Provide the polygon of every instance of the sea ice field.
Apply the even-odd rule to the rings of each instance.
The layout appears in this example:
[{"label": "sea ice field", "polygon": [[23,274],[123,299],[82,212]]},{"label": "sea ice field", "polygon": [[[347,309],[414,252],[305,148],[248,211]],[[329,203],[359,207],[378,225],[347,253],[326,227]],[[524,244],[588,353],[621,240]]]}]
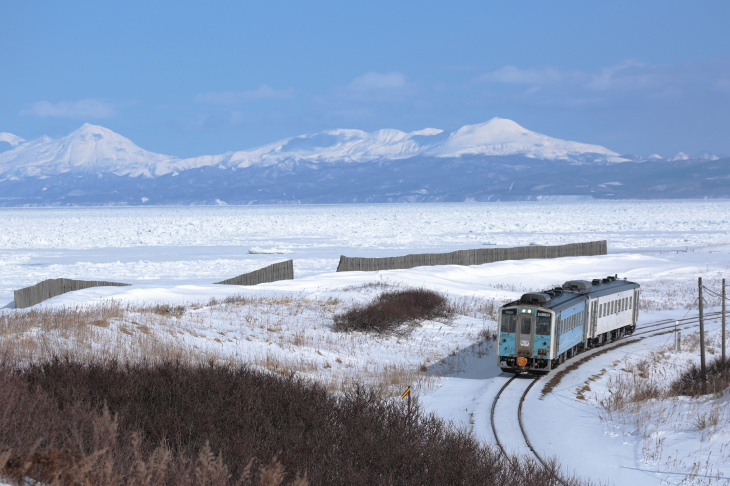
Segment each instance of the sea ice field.
[{"label": "sea ice field", "polygon": [[335,205],[295,206],[82,208],[0,208],[0,308],[12,301],[12,291],[48,278],[65,278],[120,281],[140,285],[209,284],[286,259],[294,259],[295,279],[334,272],[340,255],[374,257],[497,246],[552,245],[574,242],[607,239],[609,253],[644,253],[721,244],[730,240],[730,202],[721,200],[699,201],[616,201]]},{"label": "sea ice field", "polygon": [[[164,318],[138,312],[93,331],[98,342],[132,347],[134,336],[165,335],[166,342],[250,362],[274,370],[286,366],[332,387],[354,376],[386,376],[397,391],[409,380],[418,380],[417,398],[425,409],[468,429],[485,442],[494,443],[489,413],[494,395],[504,381],[493,351],[479,344],[479,331],[496,329],[496,322],[478,306],[516,299],[525,291],[554,286],[570,279],[590,279],[616,274],[642,284],[640,324],[697,315],[697,277],[702,277],[707,288],[719,289],[721,278],[730,278],[730,201],[700,200],[696,201],[600,201],[374,205],[0,209],[0,313],[15,313],[12,291],[52,277],[129,282],[131,287],[100,287],[64,294],[38,305],[48,309],[111,301],[140,305],[160,303],[191,306],[178,318]],[[726,484],[730,474],[730,395],[697,399],[665,399],[608,413],[602,404],[631,370],[640,369],[662,385],[699,357],[690,345],[675,353],[670,334],[647,338],[599,356],[567,374],[556,388],[543,395],[540,381],[524,400],[525,427],[535,448],[547,456],[555,456],[567,471],[607,484],[626,485],[667,484]],[[329,327],[333,313],[354,303],[367,301],[382,289],[405,286],[433,288],[464,304],[465,313],[448,322],[425,322],[408,336],[374,337],[334,334]],[[549,245],[607,239],[608,256],[498,262],[476,266],[443,266],[373,272],[335,272],[340,255],[373,257],[500,246]],[[212,283],[286,259],[294,259],[295,279],[250,287],[216,285]],[[515,429],[516,417],[497,426],[507,449],[529,454]],[[707,325],[712,352],[719,350],[719,321]],[[74,337],[48,332],[43,338],[66,345]],[[253,300],[244,306],[227,305],[225,299],[242,295]],[[707,312],[719,311],[719,300],[709,295]],[[46,331],[32,328],[21,337],[35,339]],[[714,425],[700,427],[704,416]],[[684,333],[691,343],[693,330]]]}]

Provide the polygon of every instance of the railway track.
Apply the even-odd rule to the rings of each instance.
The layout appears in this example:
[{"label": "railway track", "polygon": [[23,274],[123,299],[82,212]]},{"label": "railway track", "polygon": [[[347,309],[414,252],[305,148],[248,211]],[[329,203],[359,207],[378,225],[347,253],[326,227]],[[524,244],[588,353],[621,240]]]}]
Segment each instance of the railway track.
[{"label": "railway track", "polygon": [[[564,486],[567,486],[563,479],[555,475],[541,456],[533,447],[528,437],[523,424],[522,417],[522,406],[525,399],[530,390],[538,381],[540,377],[535,377],[526,388],[519,399],[517,410],[517,420],[522,438],[532,453],[537,459],[546,471],[550,472],[558,483]],[[498,447],[507,460],[512,464],[512,459],[505,448],[496,427],[495,420],[497,404],[504,391],[517,379],[519,375],[513,375],[500,389],[492,403],[490,420],[494,436]]]},{"label": "railway track", "polygon": [[[660,333],[667,329],[688,329],[699,325],[699,317],[692,317],[683,319],[667,319],[653,322],[636,328],[641,332],[635,332],[631,335],[627,337],[658,332]],[[524,428],[522,417],[522,409],[523,403],[529,391],[540,378],[536,376],[522,394],[517,405],[517,420],[522,438],[529,449],[546,471],[552,471],[538,452],[533,447]],[[502,386],[496,395],[491,406],[490,421],[493,433],[498,447],[510,463],[512,463],[512,459],[506,450],[497,431],[495,420],[497,404],[503,393],[520,375],[514,375]],[[712,321],[720,319],[722,315],[721,311],[704,315],[704,321]],[[553,475],[554,479],[563,486],[567,486],[566,482],[560,477]],[[679,322],[678,326],[674,322]]]}]

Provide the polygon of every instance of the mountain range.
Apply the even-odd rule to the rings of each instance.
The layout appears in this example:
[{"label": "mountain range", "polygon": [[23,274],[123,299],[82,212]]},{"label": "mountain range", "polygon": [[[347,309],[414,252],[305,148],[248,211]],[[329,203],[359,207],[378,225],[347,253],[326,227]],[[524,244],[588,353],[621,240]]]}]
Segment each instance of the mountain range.
[{"label": "mountain range", "polygon": [[530,131],[511,120],[494,118],[482,124],[468,125],[450,133],[432,127],[408,133],[388,128],[370,133],[352,129],[339,129],[288,138],[253,149],[184,159],[143,150],[130,140],[104,127],[87,124],[57,141],[46,136],[30,141],[9,133],[0,133],[0,206],[190,204],[309,203],[527,200],[590,198],[695,198],[730,196],[730,160],[707,152],[690,156],[681,152],[665,159],[655,154],[647,157],[620,154],[605,147],[557,139]]}]

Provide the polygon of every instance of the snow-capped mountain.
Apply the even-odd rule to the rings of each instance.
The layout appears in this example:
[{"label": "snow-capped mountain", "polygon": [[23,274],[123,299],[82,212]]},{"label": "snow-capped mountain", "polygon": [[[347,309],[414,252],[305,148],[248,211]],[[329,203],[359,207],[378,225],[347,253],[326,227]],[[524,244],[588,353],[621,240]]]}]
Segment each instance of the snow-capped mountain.
[{"label": "snow-capped mountain", "polygon": [[531,158],[548,159],[566,159],[572,156],[578,156],[586,154],[594,154],[617,158],[619,154],[601,146],[561,140],[533,132],[522,127],[513,121],[505,119],[494,118],[485,123],[464,126],[449,136],[442,144],[427,150],[427,154],[442,157],[458,157],[464,155],[523,155]]},{"label": "snow-capped mountain", "polygon": [[363,162],[382,159],[393,160],[422,156],[445,158],[456,158],[466,155],[500,156],[517,155],[540,159],[564,159],[590,154],[596,159],[622,161],[616,159],[619,154],[604,147],[561,140],[527,130],[511,120],[494,118],[485,123],[465,126],[448,135],[441,129],[429,128],[408,133],[393,129],[385,129],[370,133],[359,130],[338,129],[284,139],[255,149],[181,160],[178,164],[179,169],[218,165],[243,168],[256,164],[272,165],[285,160],[301,160],[317,162]]},{"label": "snow-capped mountain", "polygon": [[[179,158],[158,154],[141,149],[128,139],[106,128],[87,123],[67,136],[57,140],[44,137],[28,142],[20,143],[13,149],[0,153],[0,178],[48,177],[69,172],[78,173],[110,173],[135,177],[141,175],[149,177],[160,176],[173,171],[172,166]],[[23,140],[18,137],[15,141]]]},{"label": "snow-capped mountain", "polygon": [[341,129],[325,131],[310,135],[302,135],[285,139],[249,150],[230,152],[221,155],[205,156],[182,160],[176,165],[180,169],[186,169],[205,166],[221,165],[227,167],[245,168],[255,164],[271,165],[287,160],[304,160],[316,162],[364,162],[381,159],[394,160],[417,156],[443,139],[440,135],[444,130],[429,128],[408,133],[392,129],[385,129],[370,133],[364,131],[351,129]]},{"label": "snow-capped mountain", "polygon": [[604,147],[561,140],[527,130],[511,120],[494,118],[485,123],[465,126],[450,135],[439,129],[429,128],[408,133],[393,129],[384,129],[369,133],[361,130],[339,129],[288,138],[253,149],[184,159],[145,151],[126,138],[102,127],[88,124],[58,140],[43,137],[25,144],[19,137],[9,138],[16,147],[0,154],[0,178],[46,177],[64,173],[112,173],[118,175],[157,177],[167,174],[208,166],[244,168],[254,165],[270,166],[285,161],[305,161],[317,163],[335,163],[366,162],[377,160],[397,160],[420,156],[443,158],[455,158],[478,155],[489,156],[521,155],[529,158],[568,160],[572,158],[589,156],[590,160],[624,161],[614,152]]},{"label": "snow-capped mountain", "polygon": [[87,124],[58,141],[45,137],[27,142],[12,134],[3,134],[0,146],[13,147],[0,152],[0,206],[114,205],[340,203],[537,200],[609,198],[730,198],[730,160],[706,152],[691,156],[681,153],[665,159],[659,156],[620,155],[604,147],[561,140],[527,130],[513,121],[495,118],[485,123],[465,126],[450,134],[434,127],[407,133],[389,128],[371,133],[343,128],[289,138],[253,149],[184,159],[143,150],[128,139],[105,128]]}]

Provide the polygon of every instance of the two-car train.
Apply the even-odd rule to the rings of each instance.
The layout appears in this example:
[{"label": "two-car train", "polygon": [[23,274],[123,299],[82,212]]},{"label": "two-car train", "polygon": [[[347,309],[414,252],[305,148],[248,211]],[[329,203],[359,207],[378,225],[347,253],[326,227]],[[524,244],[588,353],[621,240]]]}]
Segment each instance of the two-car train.
[{"label": "two-car train", "polygon": [[567,281],[561,287],[541,292],[523,294],[520,300],[508,303],[499,309],[499,328],[498,353],[499,365],[503,371],[518,373],[544,374],[581,351],[631,333],[635,330],[638,314],[639,284],[609,276],[603,279]]}]

